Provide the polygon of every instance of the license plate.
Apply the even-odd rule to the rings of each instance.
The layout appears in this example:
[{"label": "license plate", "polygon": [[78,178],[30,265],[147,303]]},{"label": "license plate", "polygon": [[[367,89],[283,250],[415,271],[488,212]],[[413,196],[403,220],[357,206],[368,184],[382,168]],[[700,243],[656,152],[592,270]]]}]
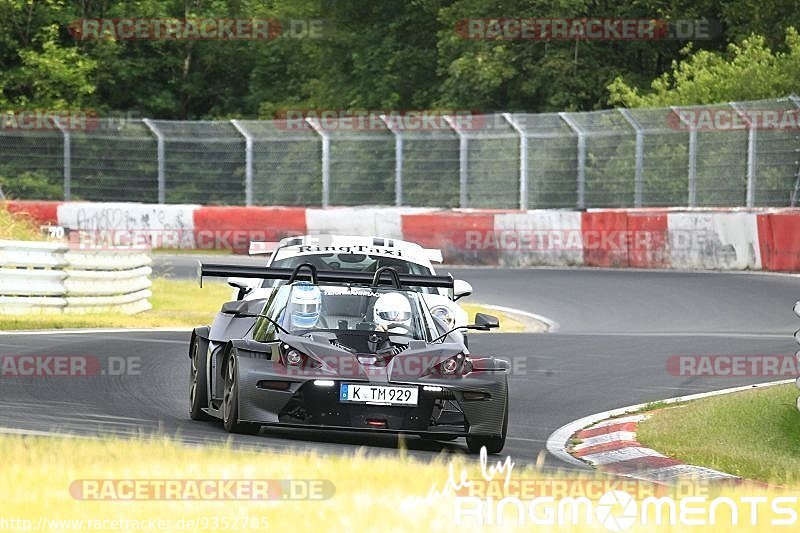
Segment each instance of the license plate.
[{"label": "license plate", "polygon": [[406,405],[415,406],[418,402],[418,387],[403,387],[371,385],[351,384],[340,384],[340,402],[373,403],[395,405]]}]

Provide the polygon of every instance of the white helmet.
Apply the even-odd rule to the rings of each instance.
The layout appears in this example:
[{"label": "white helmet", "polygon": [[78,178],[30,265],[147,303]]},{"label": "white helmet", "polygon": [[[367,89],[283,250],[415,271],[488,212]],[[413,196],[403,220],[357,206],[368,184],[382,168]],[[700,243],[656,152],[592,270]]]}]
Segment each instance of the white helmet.
[{"label": "white helmet", "polygon": [[387,331],[391,331],[392,327],[400,325],[410,328],[412,315],[411,306],[408,300],[404,295],[397,293],[385,293],[376,300],[373,311],[374,321],[378,327]]},{"label": "white helmet", "polygon": [[304,329],[314,327],[317,323],[320,314],[321,302],[321,293],[319,287],[307,282],[299,282],[293,287],[291,296],[292,322],[292,327]]}]

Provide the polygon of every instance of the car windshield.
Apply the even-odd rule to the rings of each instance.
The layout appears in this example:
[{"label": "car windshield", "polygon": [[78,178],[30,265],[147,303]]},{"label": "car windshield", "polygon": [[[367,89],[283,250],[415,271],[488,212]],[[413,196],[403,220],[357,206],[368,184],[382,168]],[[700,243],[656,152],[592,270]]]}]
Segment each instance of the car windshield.
[{"label": "car windshield", "polygon": [[[338,270],[373,273],[378,269],[384,267],[390,267],[400,274],[429,275],[434,274],[428,267],[398,258],[364,254],[338,253],[326,253],[322,254],[311,254],[280,258],[273,261],[269,266],[279,268],[295,268],[301,264],[308,263],[320,270]],[[424,287],[412,287],[413,291],[427,293],[437,293],[436,289]],[[262,287],[273,287],[281,282],[276,280],[264,280]]]},{"label": "car windshield", "polygon": [[290,286],[281,287],[281,291],[289,291],[282,299],[286,305],[276,311],[276,318],[282,327],[294,335],[303,335],[309,332],[322,330],[340,334],[347,332],[356,333],[383,332],[427,341],[430,336],[428,328],[432,322],[426,315],[426,309],[417,292],[387,288],[319,285],[303,282],[298,282]]}]

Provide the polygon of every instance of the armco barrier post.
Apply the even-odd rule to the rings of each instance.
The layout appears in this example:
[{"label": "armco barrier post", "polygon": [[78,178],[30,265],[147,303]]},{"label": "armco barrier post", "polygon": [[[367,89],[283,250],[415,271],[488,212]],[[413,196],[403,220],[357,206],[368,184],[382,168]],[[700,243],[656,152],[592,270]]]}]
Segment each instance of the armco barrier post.
[{"label": "armco barrier post", "polygon": [[322,168],[322,191],[321,206],[326,209],[329,205],[330,193],[330,136],[321,126],[317,121],[309,117],[305,120],[313,130],[320,135],[322,144],[321,164]]},{"label": "armco barrier post", "polygon": [[[798,202],[798,198],[800,195],[800,162],[796,165],[798,166],[795,184],[793,192],[791,196],[790,207],[796,207]],[[800,98],[794,95],[790,95],[789,100],[800,110]],[[799,149],[795,149],[796,153]]]},{"label": "armco barrier post", "polygon": [[230,122],[245,139],[246,150],[245,159],[245,198],[247,206],[253,206],[253,137],[238,120],[233,119]]},{"label": "armco barrier post", "polygon": [[635,130],[636,134],[635,157],[635,170],[634,193],[634,207],[638,208],[642,206],[643,194],[643,166],[644,144],[644,130],[637,120],[628,109],[618,109],[622,115]]},{"label": "armco barrier post", "polygon": [[528,140],[524,130],[513,118],[510,113],[503,113],[502,116],[520,136],[519,149],[520,153],[519,168],[519,208],[524,211],[528,209]]},{"label": "armco barrier post", "polygon": [[697,150],[697,132],[695,127],[683,117],[676,106],[670,106],[671,110],[679,119],[683,123],[689,128],[689,152],[687,188],[688,190],[688,207],[696,207],[697,203],[697,189],[696,172]]},{"label": "armco barrier post", "polygon": [[71,198],[71,136],[69,130],[62,125],[60,119],[56,117],[55,121],[56,125],[62,133],[63,137],[63,199],[68,202]]},{"label": "armco barrier post", "polygon": [[563,111],[557,114],[577,135],[577,209],[585,209],[585,177],[586,155],[586,140],[584,131]]},{"label": "armco barrier post", "polygon": [[746,174],[747,178],[746,187],[746,207],[753,207],[755,202],[755,182],[756,178],[755,174],[756,164],[756,131],[755,126],[747,116],[735,102],[729,102],[729,104],[745,122],[748,126],[747,163],[747,167]]},{"label": "armco barrier post", "polygon": [[380,118],[386,125],[388,130],[393,133],[395,140],[395,206],[399,207],[402,206],[403,200],[403,147],[404,141],[401,132],[393,126],[391,122],[385,115],[381,115]]},{"label": "armco barrier post", "polygon": [[153,122],[149,119],[143,119],[143,123],[153,132],[157,139],[157,153],[158,175],[158,203],[161,204],[165,203],[165,142],[163,134]]},{"label": "armco barrier post", "polygon": [[468,207],[468,140],[466,136],[454,123],[453,118],[445,115],[444,119],[457,135],[459,139],[459,207],[464,208]]}]

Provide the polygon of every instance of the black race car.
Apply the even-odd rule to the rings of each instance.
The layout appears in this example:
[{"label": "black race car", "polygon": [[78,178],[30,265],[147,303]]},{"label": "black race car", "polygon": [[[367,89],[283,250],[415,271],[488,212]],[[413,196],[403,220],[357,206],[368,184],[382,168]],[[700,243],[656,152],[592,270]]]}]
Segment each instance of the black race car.
[{"label": "black race car", "polygon": [[[465,436],[469,451],[478,452],[484,445],[490,454],[502,451],[507,433],[509,405],[506,361],[470,355],[458,328],[452,329],[430,313],[420,292],[410,287],[453,287],[451,276],[426,276],[399,274],[389,266],[372,273],[315,270],[314,265],[302,264],[293,269],[200,264],[200,276],[230,276],[284,280],[266,299],[225,302],[211,326],[194,329],[190,344],[191,419],[219,418],[229,432],[256,432],[263,426],[353,430],[414,434],[434,440],[450,440]],[[479,313],[469,329],[486,330],[499,326],[497,318]]]}]

